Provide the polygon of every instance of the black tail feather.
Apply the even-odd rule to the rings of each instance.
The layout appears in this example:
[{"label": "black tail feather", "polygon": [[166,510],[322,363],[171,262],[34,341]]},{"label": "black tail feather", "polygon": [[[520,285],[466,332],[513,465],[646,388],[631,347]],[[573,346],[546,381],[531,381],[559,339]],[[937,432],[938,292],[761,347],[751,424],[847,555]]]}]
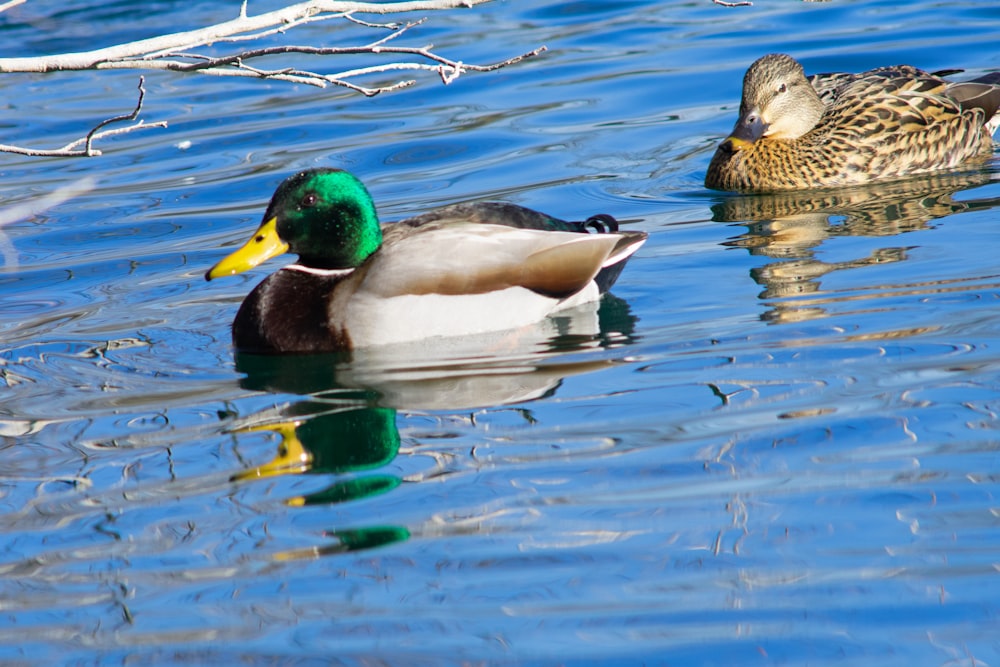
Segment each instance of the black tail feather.
[{"label": "black tail feather", "polygon": [[619,223],[614,217],[608,214],[595,214],[583,222],[575,221],[570,223],[576,230],[582,233],[590,233],[588,229],[593,229],[595,233],[613,233],[619,231]]}]

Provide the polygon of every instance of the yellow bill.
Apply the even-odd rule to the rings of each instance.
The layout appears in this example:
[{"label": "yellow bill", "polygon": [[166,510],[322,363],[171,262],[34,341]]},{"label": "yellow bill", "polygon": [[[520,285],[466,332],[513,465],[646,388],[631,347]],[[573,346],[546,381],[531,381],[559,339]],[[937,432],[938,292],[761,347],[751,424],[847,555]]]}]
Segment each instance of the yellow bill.
[{"label": "yellow bill", "polygon": [[722,143],[729,145],[731,151],[735,152],[748,149],[753,146],[754,142],[735,136],[730,136]]},{"label": "yellow bill", "polygon": [[290,421],[244,428],[239,430],[246,432],[269,430],[279,434],[281,440],[276,457],[268,463],[235,474],[231,477],[231,481],[242,481],[291,474],[298,474],[306,472],[311,468],[312,460],[312,455],[299,439],[295,430],[300,422]]},{"label": "yellow bill", "polygon": [[277,217],[264,221],[254,235],[241,247],[227,256],[210,269],[206,274],[206,280],[210,280],[220,277],[234,275],[251,269],[271,258],[289,251],[289,245],[278,237],[276,226],[277,222]]}]

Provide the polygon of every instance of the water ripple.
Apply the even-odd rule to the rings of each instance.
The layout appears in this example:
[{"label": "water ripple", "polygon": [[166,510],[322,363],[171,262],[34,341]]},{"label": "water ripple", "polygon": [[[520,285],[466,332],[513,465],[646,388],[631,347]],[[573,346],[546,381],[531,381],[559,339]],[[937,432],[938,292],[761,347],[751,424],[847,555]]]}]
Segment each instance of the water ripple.
[{"label": "water ripple", "polygon": [[[469,62],[486,62],[547,44],[546,55],[504,70],[371,98],[264,83],[150,74],[144,119],[169,121],[168,129],[117,137],[95,160],[5,159],[4,211],[31,210],[2,224],[0,283],[0,610],[0,662],[15,664],[326,662],[424,664],[447,662],[748,663],[988,662],[995,653],[996,433],[998,412],[995,231],[998,166],[851,189],[748,196],[703,191],[704,167],[735,117],[744,68],[764,51],[792,51],[812,72],[910,61],[928,69],[963,66],[972,74],[995,68],[996,11],[979,3],[806,3],[739,8],[644,1],[499,5],[435,14],[412,32]],[[386,221],[463,199],[504,199],[574,219],[603,210],[651,236],[600,311],[574,314],[512,337],[338,359],[255,360],[232,354],[229,325],[241,299],[276,263],[227,282],[205,284],[202,273],[259,222],[271,191],[287,172],[318,165],[349,168],[365,179]],[[9,135],[58,144],[132,103],[134,73],[56,73],[8,82]],[[109,41],[151,33],[181,16],[171,3],[154,3],[139,15],[120,2],[47,13],[23,4],[4,13],[6,41],[29,53],[56,52],[84,31]],[[352,26],[303,26],[305,41],[348,40]],[[82,179],[94,186],[40,211],[51,192]],[[185,5],[184,25],[219,19],[217,6]]]}]

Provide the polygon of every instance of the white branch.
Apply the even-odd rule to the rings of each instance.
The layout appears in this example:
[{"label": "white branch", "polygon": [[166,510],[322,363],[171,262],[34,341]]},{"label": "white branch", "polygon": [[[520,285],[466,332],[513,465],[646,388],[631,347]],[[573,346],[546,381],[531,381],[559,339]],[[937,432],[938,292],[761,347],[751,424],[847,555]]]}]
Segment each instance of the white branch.
[{"label": "white branch", "polygon": [[[175,33],[85,52],[22,58],[0,58],[0,73],[101,69],[165,70],[184,73],[258,78],[321,87],[336,85],[370,96],[411,86],[416,81],[406,79],[370,87],[349,80],[363,76],[413,70],[435,72],[446,85],[468,71],[486,72],[510,65],[545,51],[544,47],[489,65],[472,65],[433,53],[432,46],[414,47],[396,46],[390,43],[425,20],[404,23],[372,23],[355,18],[354,14],[383,14],[471,7],[491,0],[410,0],[380,3],[331,0],[311,0],[255,16],[248,16],[243,0],[237,18],[201,29]],[[296,26],[331,19],[343,19],[364,27],[391,30],[388,34],[361,46],[336,47],[280,46],[243,50],[237,53],[216,57],[195,53],[193,49],[211,44],[244,42],[282,33]],[[391,62],[334,73],[307,70],[294,67],[263,69],[249,64],[250,60],[284,54],[315,56],[352,55],[383,56],[387,55],[408,56],[419,62]],[[97,126],[85,137],[59,149],[32,149],[0,144],[0,151],[35,156],[89,156],[101,154],[92,145],[93,140],[148,127],[165,127],[165,123],[145,124],[141,121],[123,128],[98,132],[104,125],[125,120],[135,120],[142,106],[144,91],[141,77],[139,101],[133,113],[108,119]],[[24,0],[12,0],[0,6],[1,11]]]},{"label": "white branch", "polygon": [[[403,82],[388,87],[368,88],[346,83],[346,79],[378,73],[408,70],[424,70],[438,73],[446,85],[466,71],[486,72],[501,68],[539,54],[546,50],[544,46],[527,53],[488,65],[474,65],[452,60],[433,53],[430,47],[406,47],[384,46],[386,38],[372,45],[357,47],[335,47],[325,48],[306,46],[283,46],[244,51],[236,55],[217,58],[211,58],[189,54],[168,54],[175,57],[196,59],[192,64],[178,61],[142,61],[145,67],[183,71],[193,71],[216,75],[253,76],[305,83],[321,87],[325,86],[326,82],[347,87],[370,96],[376,94],[401,87]],[[373,53],[382,54],[413,55],[438,64],[414,63],[390,63],[344,71],[334,74],[326,74],[289,68],[267,71],[250,67],[245,61],[255,58],[287,53],[297,53],[320,56]],[[127,67],[131,60],[126,63],[107,63],[108,68]],[[415,82],[404,82],[409,85]]]},{"label": "white branch", "polygon": [[331,0],[312,0],[255,16],[245,16],[245,5],[236,19],[195,30],[170,34],[90,51],[38,57],[12,58],[0,58],[0,72],[46,72],[60,70],[83,70],[96,68],[102,63],[131,58],[147,57],[160,52],[194,48],[246,33],[280,26],[286,28],[304,20],[317,20],[318,15],[332,15],[324,18],[334,18],[357,13],[381,14],[448,9],[459,7],[470,7],[490,0],[414,0],[384,3],[350,2]]},{"label": "white branch", "polygon": [[[346,80],[363,75],[408,70],[422,70],[436,72],[447,85],[467,71],[491,71],[539,54],[545,47],[490,65],[471,65],[449,59],[431,52],[432,47],[398,47],[387,44],[425,21],[377,24],[355,19],[354,13],[386,13],[474,6],[491,0],[416,0],[382,3],[348,2],[329,0],[312,0],[253,17],[246,16],[246,2],[242,2],[239,18],[202,29],[171,34],[86,52],[23,58],[0,58],[0,72],[46,72],[63,70],[102,69],[168,70],[178,72],[271,79],[325,88],[331,84],[345,87],[369,96],[413,85],[416,81],[408,80],[369,88]],[[307,23],[336,18],[344,19],[360,26],[392,30],[389,34],[362,46],[341,47],[281,46],[246,50],[222,57],[209,57],[190,50],[208,44],[244,42],[273,35]],[[250,66],[248,60],[280,54],[300,54],[320,56],[359,54],[378,56],[388,54],[407,55],[438,64],[405,62],[389,63],[337,73],[310,71],[290,67],[268,70]]]},{"label": "white branch", "polygon": [[[139,129],[159,127],[167,127],[166,121],[146,124],[141,120],[131,126],[98,132],[101,128],[112,123],[129,120],[134,121],[141,110],[145,94],[144,79],[140,77],[138,89],[139,93],[137,104],[131,113],[117,116],[103,120],[94,127],[85,137],[76,140],[59,149],[33,149],[10,145],[0,144],[0,152],[12,153],[40,157],[88,157],[102,155],[101,151],[92,147],[93,141],[101,138],[123,134]],[[82,150],[76,147],[83,145]]]}]

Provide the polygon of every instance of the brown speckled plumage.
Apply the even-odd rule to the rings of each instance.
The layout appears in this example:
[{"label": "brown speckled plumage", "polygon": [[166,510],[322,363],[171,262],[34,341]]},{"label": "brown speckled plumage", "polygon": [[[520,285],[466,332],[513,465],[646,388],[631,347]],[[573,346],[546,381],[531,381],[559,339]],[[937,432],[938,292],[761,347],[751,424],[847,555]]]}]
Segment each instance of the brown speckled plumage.
[{"label": "brown speckled plumage", "polygon": [[806,78],[801,65],[787,55],[771,54],[758,60],[746,71],[740,117],[731,135],[717,149],[707,171],[705,186],[721,190],[772,191],[812,187],[852,185],[953,167],[992,154],[995,115],[1000,104],[1000,73],[993,73],[970,82],[949,83],[940,76],[905,65],[879,68],[858,74],[822,74]]}]

